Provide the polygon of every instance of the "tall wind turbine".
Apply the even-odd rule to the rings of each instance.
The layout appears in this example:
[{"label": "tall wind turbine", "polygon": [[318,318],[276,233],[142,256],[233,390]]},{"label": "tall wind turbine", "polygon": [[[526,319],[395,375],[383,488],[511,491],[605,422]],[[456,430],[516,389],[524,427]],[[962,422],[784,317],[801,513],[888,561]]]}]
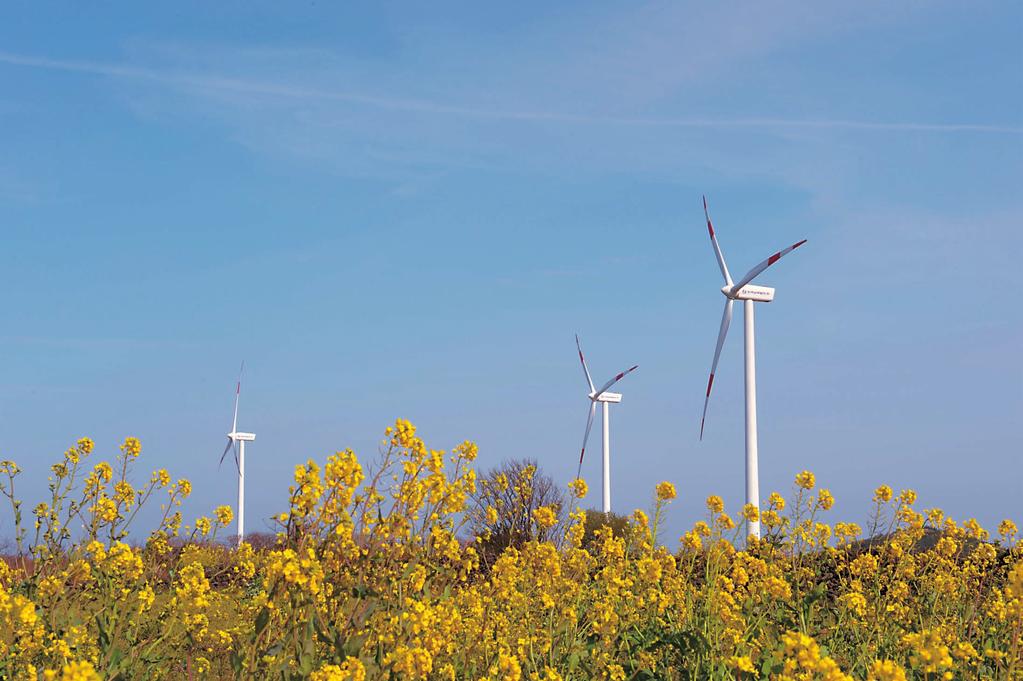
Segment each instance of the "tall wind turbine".
[{"label": "tall wind turbine", "polygon": [[238,410],[240,395],[240,380],[244,365],[243,361],[236,386],[236,393],[234,405],[234,412],[231,430],[227,435],[227,444],[220,459],[220,465],[230,450],[234,449],[234,458],[238,475],[237,529],[238,545],[242,543],[244,536],[244,487],[245,465],[245,443],[255,441],[255,434],[246,432],[239,432],[237,428]]},{"label": "tall wind turbine", "polygon": [[[702,440],[707,409],[718,362],[731,320],[733,301],[742,300],[744,304],[745,340],[745,401],[746,415],[745,430],[746,452],[745,469],[746,503],[754,505],[759,511],[759,485],[758,462],[754,325],[754,302],[771,302],[774,297],[775,288],[750,285],[752,280],[784,256],[806,243],[805,239],[772,255],[754,267],[737,283],[733,283],[715,233],[704,196],[703,202],[708,230],[714,251],[725,282],[721,290],[726,299],[721,323],[707,387],[699,438]],[[760,537],[760,521],[749,522],[749,534]]]},{"label": "tall wind turbine", "polygon": [[581,347],[578,335],[576,335],[576,342],[579,356],[590,392],[588,396],[591,402],[577,472],[577,478],[581,473],[581,468],[598,401],[602,404],[603,448],[603,482],[602,509],[605,514],[611,512],[610,469],[610,451],[609,404],[614,403],[620,403],[623,395],[606,391],[639,366],[635,365],[613,377],[598,390],[594,386]]}]

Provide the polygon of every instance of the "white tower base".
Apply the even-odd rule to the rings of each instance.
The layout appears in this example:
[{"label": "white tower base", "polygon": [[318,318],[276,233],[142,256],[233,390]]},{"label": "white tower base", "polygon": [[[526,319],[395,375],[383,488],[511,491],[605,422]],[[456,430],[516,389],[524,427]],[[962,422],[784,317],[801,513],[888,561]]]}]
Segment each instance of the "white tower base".
[{"label": "white tower base", "polygon": [[241,440],[239,444],[239,466],[238,507],[237,511],[238,515],[238,545],[240,546],[244,538],[244,487],[245,465],[245,440]]},{"label": "white tower base", "polygon": [[228,435],[233,441],[238,443],[238,493],[237,520],[237,538],[239,546],[244,538],[244,507],[245,499],[244,495],[245,475],[245,446],[246,442],[254,441],[256,436],[252,433],[237,432],[233,432]]},{"label": "white tower base", "polygon": [[610,457],[609,416],[610,413],[608,401],[602,402],[603,458],[603,471],[602,500],[603,512],[606,514],[611,512],[611,490]]},{"label": "white tower base", "polygon": [[[756,386],[754,315],[754,302],[747,298],[744,302],[745,362],[745,396],[746,418],[745,428],[746,450],[746,481],[746,504],[751,504],[759,510],[759,484],[758,461]],[[748,523],[748,534],[760,539],[761,534],[760,519]]]}]

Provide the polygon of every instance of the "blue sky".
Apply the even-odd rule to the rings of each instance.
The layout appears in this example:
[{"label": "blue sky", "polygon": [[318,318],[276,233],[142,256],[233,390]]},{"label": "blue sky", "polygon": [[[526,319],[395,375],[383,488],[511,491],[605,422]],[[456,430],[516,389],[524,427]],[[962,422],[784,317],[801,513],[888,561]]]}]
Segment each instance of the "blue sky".
[{"label": "blue sky", "polygon": [[[466,437],[480,442],[483,468],[513,457],[534,457],[560,482],[571,478],[588,407],[572,334],[580,333],[596,382],[635,362],[612,416],[614,507],[648,507],[655,482],[671,479],[681,490],[669,518],[668,542],[702,513],[705,495],[719,492],[734,511],[743,493],[742,323],[738,313],[721,361],[703,443],[697,441],[702,400],[722,303],[718,272],[703,222],[700,195],[706,193],[729,266],[735,275],[798,238],[810,242],[757,280],[778,292],[757,314],[762,492],[791,490],[794,473],[809,467],[837,495],[836,518],[863,521],[876,484],[917,488],[922,503],[992,526],[1005,516],[1020,520],[1023,316],[1014,302],[1021,238],[1023,159],[1023,9],[1016,3],[587,3],[310,4],[181,2],[169,6],[32,4],[0,10],[0,285],[6,293],[0,312],[0,457],[17,459],[26,470],[26,497],[42,495],[48,463],[83,434],[111,457],[126,434],[143,438],[142,470],[163,466],[196,482],[190,517],[235,500],[230,468],[217,469],[239,361],[246,359],[240,426],[258,433],[248,457],[249,528],[283,507],[293,464],[351,446],[368,460],[395,416],[412,419],[430,446],[447,449]],[[599,505],[599,441],[594,438],[584,471]],[[0,534],[9,535],[10,515],[0,515]]]}]

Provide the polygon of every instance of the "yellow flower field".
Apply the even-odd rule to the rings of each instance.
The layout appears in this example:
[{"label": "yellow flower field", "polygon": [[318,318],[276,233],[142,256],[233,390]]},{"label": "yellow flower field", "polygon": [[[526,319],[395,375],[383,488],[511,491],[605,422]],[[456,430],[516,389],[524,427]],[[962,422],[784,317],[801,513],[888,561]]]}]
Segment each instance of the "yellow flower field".
[{"label": "yellow flower field", "polygon": [[[830,519],[833,497],[808,470],[798,473],[789,497],[773,492],[762,510],[752,506],[729,513],[719,496],[706,498],[707,517],[679,538],[658,538],[666,506],[686,491],[664,481],[651,491],[650,512],[636,511],[624,529],[587,531],[583,480],[570,484],[571,508],[530,507],[530,477],[503,482],[522,503],[499,508],[481,502],[474,443],[464,442],[448,453],[428,448],[408,421],[387,429],[382,455],[369,466],[348,450],[297,466],[286,509],[275,518],[280,530],[272,546],[230,548],[217,541],[234,518],[228,506],[187,523],[179,511],[192,486],[160,469],[143,483],[130,479],[143,447],[130,437],[113,463],[89,464],[94,443],[82,438],[52,469],[50,498],[25,512],[15,490],[18,466],[0,462],[0,486],[17,526],[17,554],[0,563],[0,677],[12,679],[256,678],[261,679],[743,679],[1023,679],[1023,557],[1012,521],[1005,520],[994,537],[972,520],[957,522],[936,509],[918,510],[915,492],[879,486],[874,496],[873,528]],[[480,550],[487,537],[469,537],[464,528],[518,512],[528,534],[490,559]],[[147,533],[132,525],[140,506],[162,506],[160,526]],[[744,521],[760,518],[765,538],[746,545]]]}]

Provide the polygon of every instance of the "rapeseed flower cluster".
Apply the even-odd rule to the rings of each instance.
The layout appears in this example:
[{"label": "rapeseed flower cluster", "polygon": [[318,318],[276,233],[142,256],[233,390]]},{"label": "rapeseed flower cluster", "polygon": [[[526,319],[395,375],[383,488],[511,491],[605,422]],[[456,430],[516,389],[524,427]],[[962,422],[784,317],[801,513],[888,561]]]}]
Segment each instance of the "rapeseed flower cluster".
[{"label": "rapeseed flower cluster", "polygon": [[[729,513],[719,495],[705,498],[705,516],[675,542],[662,543],[663,517],[680,496],[671,481],[655,485],[650,509],[638,509],[619,524],[580,506],[588,491],[584,480],[571,481],[565,503],[534,503],[535,466],[479,483],[473,464],[480,450],[466,440],[447,452],[427,447],[410,421],[399,420],[385,432],[380,457],[367,466],[349,449],[296,466],[285,508],[274,517],[279,533],[267,546],[226,546],[215,537],[235,519],[231,507],[220,506],[185,527],[180,508],[193,486],[160,468],[142,485],[131,480],[131,470],[143,456],[141,442],[127,437],[113,462],[86,463],[96,447],[88,438],[79,439],[51,469],[50,497],[33,507],[30,526],[24,528],[13,482],[21,470],[11,461],[0,462],[0,491],[15,521],[16,554],[0,565],[0,679],[188,678],[307,678],[316,681],[383,679],[529,680],[746,678],[902,681],[908,678],[1023,678],[1023,555],[1015,522],[1002,521],[995,539],[973,519],[957,522],[938,509],[917,510],[917,493],[881,485],[875,491],[870,527],[830,519],[837,500],[808,470],[795,476],[790,497],[772,491],[763,506],[749,505]],[[466,534],[470,520],[494,528],[510,517],[517,529],[500,551],[481,559],[482,538]],[[155,499],[163,515],[140,547],[128,543],[128,530],[141,507]],[[760,521],[763,539],[747,538],[749,523]]]}]

